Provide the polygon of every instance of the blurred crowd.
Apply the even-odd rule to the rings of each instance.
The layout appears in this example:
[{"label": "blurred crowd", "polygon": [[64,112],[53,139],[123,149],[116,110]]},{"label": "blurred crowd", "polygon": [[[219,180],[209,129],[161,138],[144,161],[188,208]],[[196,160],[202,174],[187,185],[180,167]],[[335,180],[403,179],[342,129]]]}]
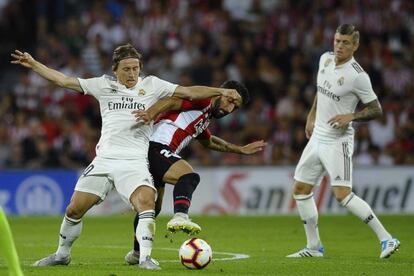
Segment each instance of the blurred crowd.
[{"label": "blurred crowd", "polygon": [[247,107],[211,124],[211,129],[214,134],[235,144],[245,144],[262,138],[269,143],[263,153],[251,156],[210,152],[194,141],[181,155],[195,165],[295,165],[307,141],[304,130],[307,114],[315,94],[315,80],[319,56],[324,52],[332,49],[334,31],[340,23],[353,23],[361,32],[361,42],[355,58],[368,74],[385,112],[382,118],[368,123],[354,124],[356,131],[354,159],[356,165],[373,165],[414,164],[414,51],[414,2],[401,0],[327,0],[311,1],[267,0],[124,0],[91,1],[69,0],[0,0],[0,34],[2,41],[0,72],[0,168],[82,168],[94,158],[94,148],[100,136],[100,113],[98,104],[93,98],[54,87],[34,73],[8,63],[10,51],[16,48],[30,52],[37,60],[70,76],[88,77],[111,74],[111,57],[113,49],[120,44],[130,41],[143,55],[143,75],[153,75],[184,86],[193,85],[218,86],[228,78],[243,82],[251,92],[252,100]]}]

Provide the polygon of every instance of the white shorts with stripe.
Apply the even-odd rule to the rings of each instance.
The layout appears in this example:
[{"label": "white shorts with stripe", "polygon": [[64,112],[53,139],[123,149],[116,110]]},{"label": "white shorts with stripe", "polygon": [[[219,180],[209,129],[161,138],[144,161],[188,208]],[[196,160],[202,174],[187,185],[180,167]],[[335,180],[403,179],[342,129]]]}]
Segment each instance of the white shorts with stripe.
[{"label": "white shorts with stripe", "polygon": [[297,181],[313,185],[319,185],[320,182],[325,174],[328,174],[330,178],[330,182],[332,186],[343,186],[352,187],[352,165],[353,143],[353,138],[345,138],[330,142],[322,142],[312,136],[304,150],[295,171],[294,178]]},{"label": "white shorts with stripe", "polygon": [[116,189],[123,200],[132,207],[132,205],[129,200],[131,195],[138,187],[143,185],[148,186],[155,190],[152,177],[149,171],[147,158],[127,160],[111,159],[96,157],[84,171],[80,177],[75,187],[76,191],[86,192],[94,194],[100,197],[102,201],[103,201],[110,190]]}]

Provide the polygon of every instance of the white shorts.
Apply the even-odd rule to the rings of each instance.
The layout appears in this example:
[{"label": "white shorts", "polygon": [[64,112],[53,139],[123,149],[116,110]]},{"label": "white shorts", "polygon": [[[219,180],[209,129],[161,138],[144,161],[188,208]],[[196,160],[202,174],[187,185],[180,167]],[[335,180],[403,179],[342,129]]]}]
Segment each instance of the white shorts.
[{"label": "white shorts", "polygon": [[130,199],[131,194],[140,186],[148,186],[155,190],[152,177],[148,168],[147,158],[128,160],[108,159],[106,158],[96,157],[84,171],[80,177],[75,187],[76,191],[86,192],[94,194],[100,197],[102,201],[104,200],[109,191],[115,188],[124,201],[131,206]]},{"label": "white shorts", "polygon": [[352,165],[353,143],[353,139],[351,138],[338,139],[337,141],[329,142],[322,142],[312,136],[305,148],[302,154],[299,162],[296,168],[294,178],[297,181],[313,185],[318,185],[323,177],[326,173],[329,175],[331,184],[333,186],[343,186],[352,187]]}]

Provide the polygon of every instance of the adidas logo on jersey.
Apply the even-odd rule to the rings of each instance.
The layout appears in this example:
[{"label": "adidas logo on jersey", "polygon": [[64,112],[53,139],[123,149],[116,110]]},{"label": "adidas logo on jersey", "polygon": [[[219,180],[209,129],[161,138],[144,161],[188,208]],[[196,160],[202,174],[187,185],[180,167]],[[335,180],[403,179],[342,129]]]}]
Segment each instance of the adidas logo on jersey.
[{"label": "adidas logo on jersey", "polygon": [[341,177],[339,175],[334,179],[337,180],[341,180]]}]

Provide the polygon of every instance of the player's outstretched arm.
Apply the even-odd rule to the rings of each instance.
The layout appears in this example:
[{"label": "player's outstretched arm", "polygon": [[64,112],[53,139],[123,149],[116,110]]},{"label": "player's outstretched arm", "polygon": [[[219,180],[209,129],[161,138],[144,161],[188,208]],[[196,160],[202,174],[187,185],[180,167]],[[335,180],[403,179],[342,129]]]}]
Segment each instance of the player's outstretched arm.
[{"label": "player's outstretched arm", "polygon": [[237,102],[241,103],[241,97],[235,89],[217,88],[213,87],[201,86],[190,86],[188,87],[178,86],[174,92],[173,96],[186,99],[193,100],[204,99],[213,97],[218,96],[224,96],[232,99]]},{"label": "player's outstretched arm", "polygon": [[263,150],[263,149],[267,144],[264,140],[260,140],[243,146],[232,144],[216,136],[213,135],[209,138],[211,139],[199,140],[201,144],[207,148],[217,151],[235,153],[248,155],[256,153]]},{"label": "player's outstretched arm", "polygon": [[69,89],[79,92],[83,92],[78,80],[73,77],[69,77],[64,74],[60,72],[50,68],[39,62],[34,59],[29,53],[25,52],[24,53],[18,50],[14,50],[16,51],[10,55],[15,59],[10,62],[13,64],[18,64],[30,69],[34,71],[44,78],[48,80],[58,86]]},{"label": "player's outstretched arm", "polygon": [[181,109],[183,100],[179,98],[175,97],[168,97],[162,99],[158,101],[147,110],[146,111],[140,110],[135,110],[131,112],[133,113],[135,117],[137,122],[142,121],[146,124],[147,124],[151,121],[155,120],[159,114],[169,110],[179,110]]}]

